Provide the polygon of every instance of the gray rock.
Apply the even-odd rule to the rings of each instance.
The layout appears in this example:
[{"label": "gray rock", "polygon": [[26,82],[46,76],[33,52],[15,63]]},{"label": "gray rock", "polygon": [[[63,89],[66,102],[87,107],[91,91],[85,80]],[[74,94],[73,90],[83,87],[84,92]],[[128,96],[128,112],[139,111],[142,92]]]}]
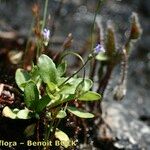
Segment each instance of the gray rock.
[{"label": "gray rock", "polygon": [[104,102],[102,103],[103,111],[104,111],[103,116],[105,121],[109,126],[112,130],[114,137],[119,141],[117,141],[113,144],[118,148],[123,149],[121,148],[128,149],[135,149],[133,148],[142,149],[150,149],[150,127],[145,124],[134,117],[130,112],[130,110],[129,110],[122,105],[116,102]]}]

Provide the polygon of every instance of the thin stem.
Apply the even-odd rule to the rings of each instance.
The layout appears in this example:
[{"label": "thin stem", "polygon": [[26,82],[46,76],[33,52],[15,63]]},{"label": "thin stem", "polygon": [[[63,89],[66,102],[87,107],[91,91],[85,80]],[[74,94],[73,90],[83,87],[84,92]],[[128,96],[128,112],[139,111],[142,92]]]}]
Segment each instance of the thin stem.
[{"label": "thin stem", "polygon": [[[61,119],[62,118],[58,119],[54,126],[52,134],[52,137],[49,139],[53,139],[53,137],[55,133],[56,129],[58,126],[61,120]],[[64,108],[64,111],[66,111],[68,104],[68,102],[67,102]],[[63,105],[63,103],[60,108],[61,109]],[[59,112],[59,111],[58,110],[58,112]]]},{"label": "thin stem", "polygon": [[[41,141],[40,140],[39,129],[40,124],[39,126],[40,122],[38,119],[37,126],[37,142]],[[39,147],[37,147],[38,150],[41,148]]]},{"label": "thin stem", "polygon": [[[62,119],[57,120],[56,117],[62,106],[62,104],[60,108],[59,106],[59,108],[55,114],[51,122],[49,127],[48,127],[46,131],[45,138],[44,137],[45,141],[46,142],[50,137],[51,142],[52,141],[57,127],[61,120]],[[48,146],[46,146],[46,150],[48,149]],[[52,133],[50,132],[52,131]],[[66,105],[66,107],[67,107],[67,106]],[[50,134],[51,133],[51,136]]]},{"label": "thin stem", "polygon": [[41,53],[42,46],[40,45],[42,45],[40,39],[38,39],[37,42],[37,50],[36,55],[36,59],[37,61]]},{"label": "thin stem", "polygon": [[62,61],[64,57],[66,57],[68,55],[73,55],[77,57],[81,60],[81,61],[84,66],[84,61],[82,57],[78,54],[74,52],[70,51],[68,51],[63,54],[62,55],[60,58],[60,61]]},{"label": "thin stem", "polygon": [[50,124],[48,128],[47,126],[47,132],[46,130],[45,138],[44,138],[46,143],[47,139],[48,140],[52,127],[54,123],[54,120],[56,119],[53,119]]},{"label": "thin stem", "polygon": [[41,30],[43,30],[46,22],[47,11],[48,5],[48,0],[45,0],[44,12],[43,17],[43,21]]},{"label": "thin stem", "polygon": [[126,81],[127,75],[128,61],[128,56],[126,50],[127,49],[123,49],[123,59],[121,65],[121,77],[122,75],[121,79],[120,84],[124,84]]},{"label": "thin stem", "polygon": [[[63,54],[61,57],[61,62],[63,58],[70,54],[73,55],[74,55],[80,59],[82,63],[83,66],[85,63],[82,57],[78,54],[74,52],[70,51],[68,51],[68,52]],[[85,67],[82,69],[84,69],[83,72],[83,82],[84,82],[86,70],[85,71]]]},{"label": "thin stem", "polygon": [[58,126],[61,120],[62,119],[58,119],[57,121],[56,119],[56,123],[54,125],[52,133],[50,139],[53,140],[56,129]]},{"label": "thin stem", "polygon": [[81,68],[80,67],[78,71],[77,71],[69,77],[68,76],[68,80],[67,78],[61,85],[60,84],[58,88],[62,87],[62,86],[74,76],[77,74],[85,67],[89,60],[90,60],[92,59],[87,59],[84,64],[83,64]]},{"label": "thin stem", "polygon": [[[97,5],[96,12],[95,13],[93,22],[91,28],[91,49],[90,49],[92,52],[93,48],[93,33],[95,25],[96,17],[98,13],[100,7],[101,1],[102,0],[99,0]],[[91,61],[90,66],[89,76],[91,76],[92,69],[93,65],[93,61]]]},{"label": "thin stem", "polygon": [[99,84],[99,86],[97,90],[98,93],[101,93],[102,97],[103,97],[104,92],[108,83],[112,72],[114,67],[114,64],[110,62],[107,67],[107,70],[105,75],[101,80]]},{"label": "thin stem", "polygon": [[[42,32],[44,28],[45,27],[47,14],[48,4],[48,0],[45,0],[44,10],[43,19],[41,30]],[[37,60],[38,58],[39,57],[41,53],[41,49],[43,48],[42,45],[41,39],[38,39],[37,44]]]},{"label": "thin stem", "polygon": [[96,17],[98,13],[99,7],[100,9],[101,0],[99,0],[97,5],[96,12],[95,13],[93,22],[91,28],[91,50],[93,50],[93,33],[95,25]]},{"label": "thin stem", "polygon": [[94,79],[95,73],[97,66],[97,60],[95,58],[93,61],[92,68],[91,69],[89,78],[92,80]]},{"label": "thin stem", "polygon": [[64,111],[66,111],[68,104],[68,102],[67,102],[64,108]]},{"label": "thin stem", "polygon": [[32,21],[29,32],[27,37],[28,37],[25,49],[24,56],[24,64],[25,62],[25,57],[26,57],[29,46],[30,41],[30,37],[32,33],[32,29],[34,24],[34,19],[32,19]]},{"label": "thin stem", "polygon": [[[60,107],[57,111],[56,113],[55,111],[55,115],[54,115],[52,120],[49,126],[48,128],[47,126],[45,137],[44,139],[46,143],[47,139],[48,140],[53,127],[54,124],[55,126],[55,123],[56,117],[60,109]],[[53,132],[52,131],[52,133],[53,133]]]}]

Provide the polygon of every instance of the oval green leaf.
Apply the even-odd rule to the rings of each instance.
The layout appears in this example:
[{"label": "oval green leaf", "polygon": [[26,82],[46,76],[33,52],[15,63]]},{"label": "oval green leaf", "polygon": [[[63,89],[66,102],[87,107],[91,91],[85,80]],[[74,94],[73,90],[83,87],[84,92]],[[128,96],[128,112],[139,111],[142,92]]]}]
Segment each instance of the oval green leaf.
[{"label": "oval green leaf", "polygon": [[26,136],[27,137],[32,136],[34,134],[35,130],[36,124],[32,124],[28,126],[27,126],[24,132],[24,133]]},{"label": "oval green leaf", "polygon": [[65,61],[63,62],[62,63],[58,65],[57,70],[60,77],[63,76],[66,71],[67,66],[67,62]]},{"label": "oval green leaf", "polygon": [[78,99],[78,100],[85,101],[91,101],[100,100],[101,99],[101,95],[97,93],[92,91],[89,91],[81,95]]},{"label": "oval green leaf", "polygon": [[16,119],[16,114],[7,106],[5,107],[4,108],[2,112],[2,115],[9,118],[14,119]]},{"label": "oval green leaf", "polygon": [[24,86],[26,82],[30,80],[30,76],[28,72],[26,70],[22,69],[19,68],[19,70],[18,68],[15,74],[15,79],[18,86],[22,91],[24,91],[24,87],[23,84]]},{"label": "oval green leaf", "polygon": [[48,84],[50,82],[57,83],[58,74],[57,71],[56,67],[52,59],[50,58],[46,55],[42,54],[39,58],[38,60],[38,64],[37,65],[39,69],[39,73],[43,81],[44,82]]},{"label": "oval green leaf", "polygon": [[28,115],[30,111],[26,108],[21,110],[17,113],[17,118],[22,119],[29,119],[29,116]]},{"label": "oval green leaf", "polygon": [[40,113],[40,111],[41,113],[43,109],[47,106],[51,99],[50,98],[47,94],[46,96],[44,96],[39,100],[36,108],[36,112]]},{"label": "oval green leaf", "polygon": [[84,81],[84,85],[82,91],[86,91],[90,90],[93,84],[92,80],[88,79],[85,79]]},{"label": "oval green leaf", "polygon": [[24,90],[24,98],[26,106],[31,109],[34,110],[36,109],[36,106],[39,99],[39,94],[36,84],[32,81],[31,81],[27,83]]},{"label": "oval green leaf", "polygon": [[81,95],[83,93],[88,92],[86,91],[90,90],[91,86],[92,88],[93,82],[89,79],[85,79],[83,80],[82,78],[82,80],[78,85],[76,88],[76,93],[77,95]]},{"label": "oval green leaf", "polygon": [[68,111],[77,116],[81,118],[93,118],[94,116],[94,115],[88,112],[83,111],[85,110],[78,109],[75,107],[69,107],[68,105],[67,109]]},{"label": "oval green leaf", "polygon": [[56,118],[61,118],[61,119],[66,117],[67,115],[65,111],[64,110],[60,110],[57,115]]},{"label": "oval green leaf", "polygon": [[61,141],[61,146],[65,146],[63,147],[68,148],[70,144],[70,141],[68,135],[62,131],[58,129],[56,129],[55,133],[55,137]]}]

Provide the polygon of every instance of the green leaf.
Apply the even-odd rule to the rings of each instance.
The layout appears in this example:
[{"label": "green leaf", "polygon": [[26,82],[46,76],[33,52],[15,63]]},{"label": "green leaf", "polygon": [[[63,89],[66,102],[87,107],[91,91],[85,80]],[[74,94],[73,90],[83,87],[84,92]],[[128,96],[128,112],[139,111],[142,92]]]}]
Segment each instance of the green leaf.
[{"label": "green leaf", "polygon": [[67,115],[65,111],[64,110],[60,110],[57,115],[56,118],[65,118]]},{"label": "green leaf", "polygon": [[29,116],[28,115],[30,111],[26,108],[21,110],[20,110],[16,108],[12,110],[7,106],[3,109],[2,113],[3,115],[3,116],[13,119],[29,119]]},{"label": "green leaf", "polygon": [[81,95],[81,94],[86,92],[86,91],[90,90],[93,84],[93,82],[89,79],[85,79],[83,80],[82,78],[82,80],[78,85],[76,88],[76,93],[77,95]]},{"label": "green leaf", "polygon": [[36,112],[38,112],[38,113],[42,112],[42,111],[47,105],[50,101],[51,100],[49,96],[47,95],[45,96],[44,96],[39,100],[36,108]]},{"label": "green leaf", "polygon": [[[77,94],[77,91],[83,92],[87,91],[91,88],[93,83],[92,82],[90,79],[85,79],[83,84],[83,78],[72,78],[63,86],[62,86],[59,93],[64,94],[75,94],[75,91]],[[64,82],[67,78],[66,77],[64,81],[64,79],[65,78],[60,78],[60,80],[62,79]],[[59,80],[60,84],[61,84],[61,83]]]},{"label": "green leaf", "polygon": [[29,119],[29,116],[28,115],[30,111],[26,108],[21,110],[17,113],[17,118],[22,119]]},{"label": "green leaf", "polygon": [[33,64],[32,69],[30,73],[31,79],[32,80],[35,82],[38,88],[39,89],[41,85],[42,81],[41,77],[40,76],[39,71],[37,66]]},{"label": "green leaf", "polygon": [[46,90],[51,93],[52,92],[54,92],[54,90],[59,90],[57,84],[52,83],[54,82],[49,82],[47,85],[48,89]]},{"label": "green leaf", "polygon": [[16,119],[16,114],[7,106],[5,107],[4,108],[2,112],[2,115],[9,118],[14,119]]},{"label": "green leaf", "polygon": [[83,111],[85,110],[78,109],[75,107],[69,107],[68,105],[67,109],[68,111],[77,116],[81,118],[93,118],[94,116],[94,115],[88,112]]},{"label": "green leaf", "polygon": [[85,101],[91,101],[100,100],[101,98],[100,94],[97,93],[92,91],[89,91],[81,95],[78,99],[78,100]]},{"label": "green leaf", "polygon": [[76,85],[73,85],[69,83],[67,83],[60,89],[59,93],[64,94],[74,94],[76,89]]},{"label": "green leaf", "polygon": [[24,90],[24,88],[23,83],[25,85],[26,82],[30,80],[30,76],[28,72],[23,69],[19,69],[21,68],[17,69],[15,76],[15,79],[18,86],[23,92]]},{"label": "green leaf", "polygon": [[48,84],[50,82],[57,83],[58,74],[57,71],[56,67],[52,59],[47,56],[43,54],[39,57],[38,62],[38,64],[37,65],[39,69],[39,73],[43,81]]},{"label": "green leaf", "polygon": [[28,126],[27,126],[24,132],[24,133],[26,136],[27,137],[32,136],[33,135],[35,130],[36,124],[32,124]]},{"label": "green leaf", "polygon": [[62,63],[58,65],[57,69],[59,76],[63,76],[66,71],[67,65],[66,61],[62,62]]},{"label": "green leaf", "polygon": [[32,81],[30,81],[30,83],[29,81],[25,87],[24,92],[25,103],[27,106],[27,107],[32,109],[33,110],[37,109],[36,108],[37,103],[39,99],[39,94],[36,84]]},{"label": "green leaf", "polygon": [[86,91],[90,90],[93,84],[92,80],[88,79],[85,79],[84,82],[82,91],[86,92]]},{"label": "green leaf", "polygon": [[40,76],[39,73],[38,67],[35,65],[32,67],[32,69],[30,73],[31,79],[36,82],[38,81]]},{"label": "green leaf", "polygon": [[[68,102],[72,100],[75,98],[75,95],[73,94],[72,95],[68,95],[67,97],[65,97],[66,95],[65,96],[63,95],[64,97],[62,97],[60,100],[56,100],[54,101],[52,100],[51,103],[50,103],[49,108],[52,108],[64,103]],[[65,98],[64,97],[65,97]]]},{"label": "green leaf", "polygon": [[61,145],[65,147],[66,148],[68,148],[70,144],[70,141],[68,135],[62,131],[58,129],[56,129],[55,133],[55,137],[61,141]]}]

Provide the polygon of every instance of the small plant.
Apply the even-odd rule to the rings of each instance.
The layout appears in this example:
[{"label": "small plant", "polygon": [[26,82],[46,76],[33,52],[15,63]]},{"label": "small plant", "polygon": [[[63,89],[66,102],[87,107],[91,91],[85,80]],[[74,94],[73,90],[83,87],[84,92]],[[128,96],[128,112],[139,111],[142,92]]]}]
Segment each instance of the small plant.
[{"label": "small plant", "polygon": [[[62,131],[58,130],[55,122],[63,118],[67,117],[67,113],[71,113],[81,118],[93,118],[94,115],[79,108],[74,105],[73,101],[76,102],[81,101],[83,102],[100,100],[101,98],[100,94],[97,93],[90,90],[93,84],[93,83],[90,79],[83,77],[77,77],[75,73],[69,77],[65,76],[67,65],[66,61],[62,60],[61,59],[61,63],[56,66],[52,59],[43,53],[38,59],[37,64],[32,66],[32,70],[29,72],[23,69],[17,69],[15,78],[18,86],[23,92],[24,98],[25,107],[22,111],[16,108],[12,110],[7,106],[3,109],[3,115],[10,118],[15,119],[28,119],[33,118],[40,119],[43,115],[46,120],[44,138],[46,142],[49,138],[49,136],[54,137],[55,133],[60,140],[67,140],[59,137],[59,133],[62,134]],[[87,62],[95,55],[96,55],[102,51],[104,51],[99,44],[92,53],[89,57],[86,62]],[[85,66],[85,62],[82,67]],[[28,133],[29,135],[32,133]]]}]

